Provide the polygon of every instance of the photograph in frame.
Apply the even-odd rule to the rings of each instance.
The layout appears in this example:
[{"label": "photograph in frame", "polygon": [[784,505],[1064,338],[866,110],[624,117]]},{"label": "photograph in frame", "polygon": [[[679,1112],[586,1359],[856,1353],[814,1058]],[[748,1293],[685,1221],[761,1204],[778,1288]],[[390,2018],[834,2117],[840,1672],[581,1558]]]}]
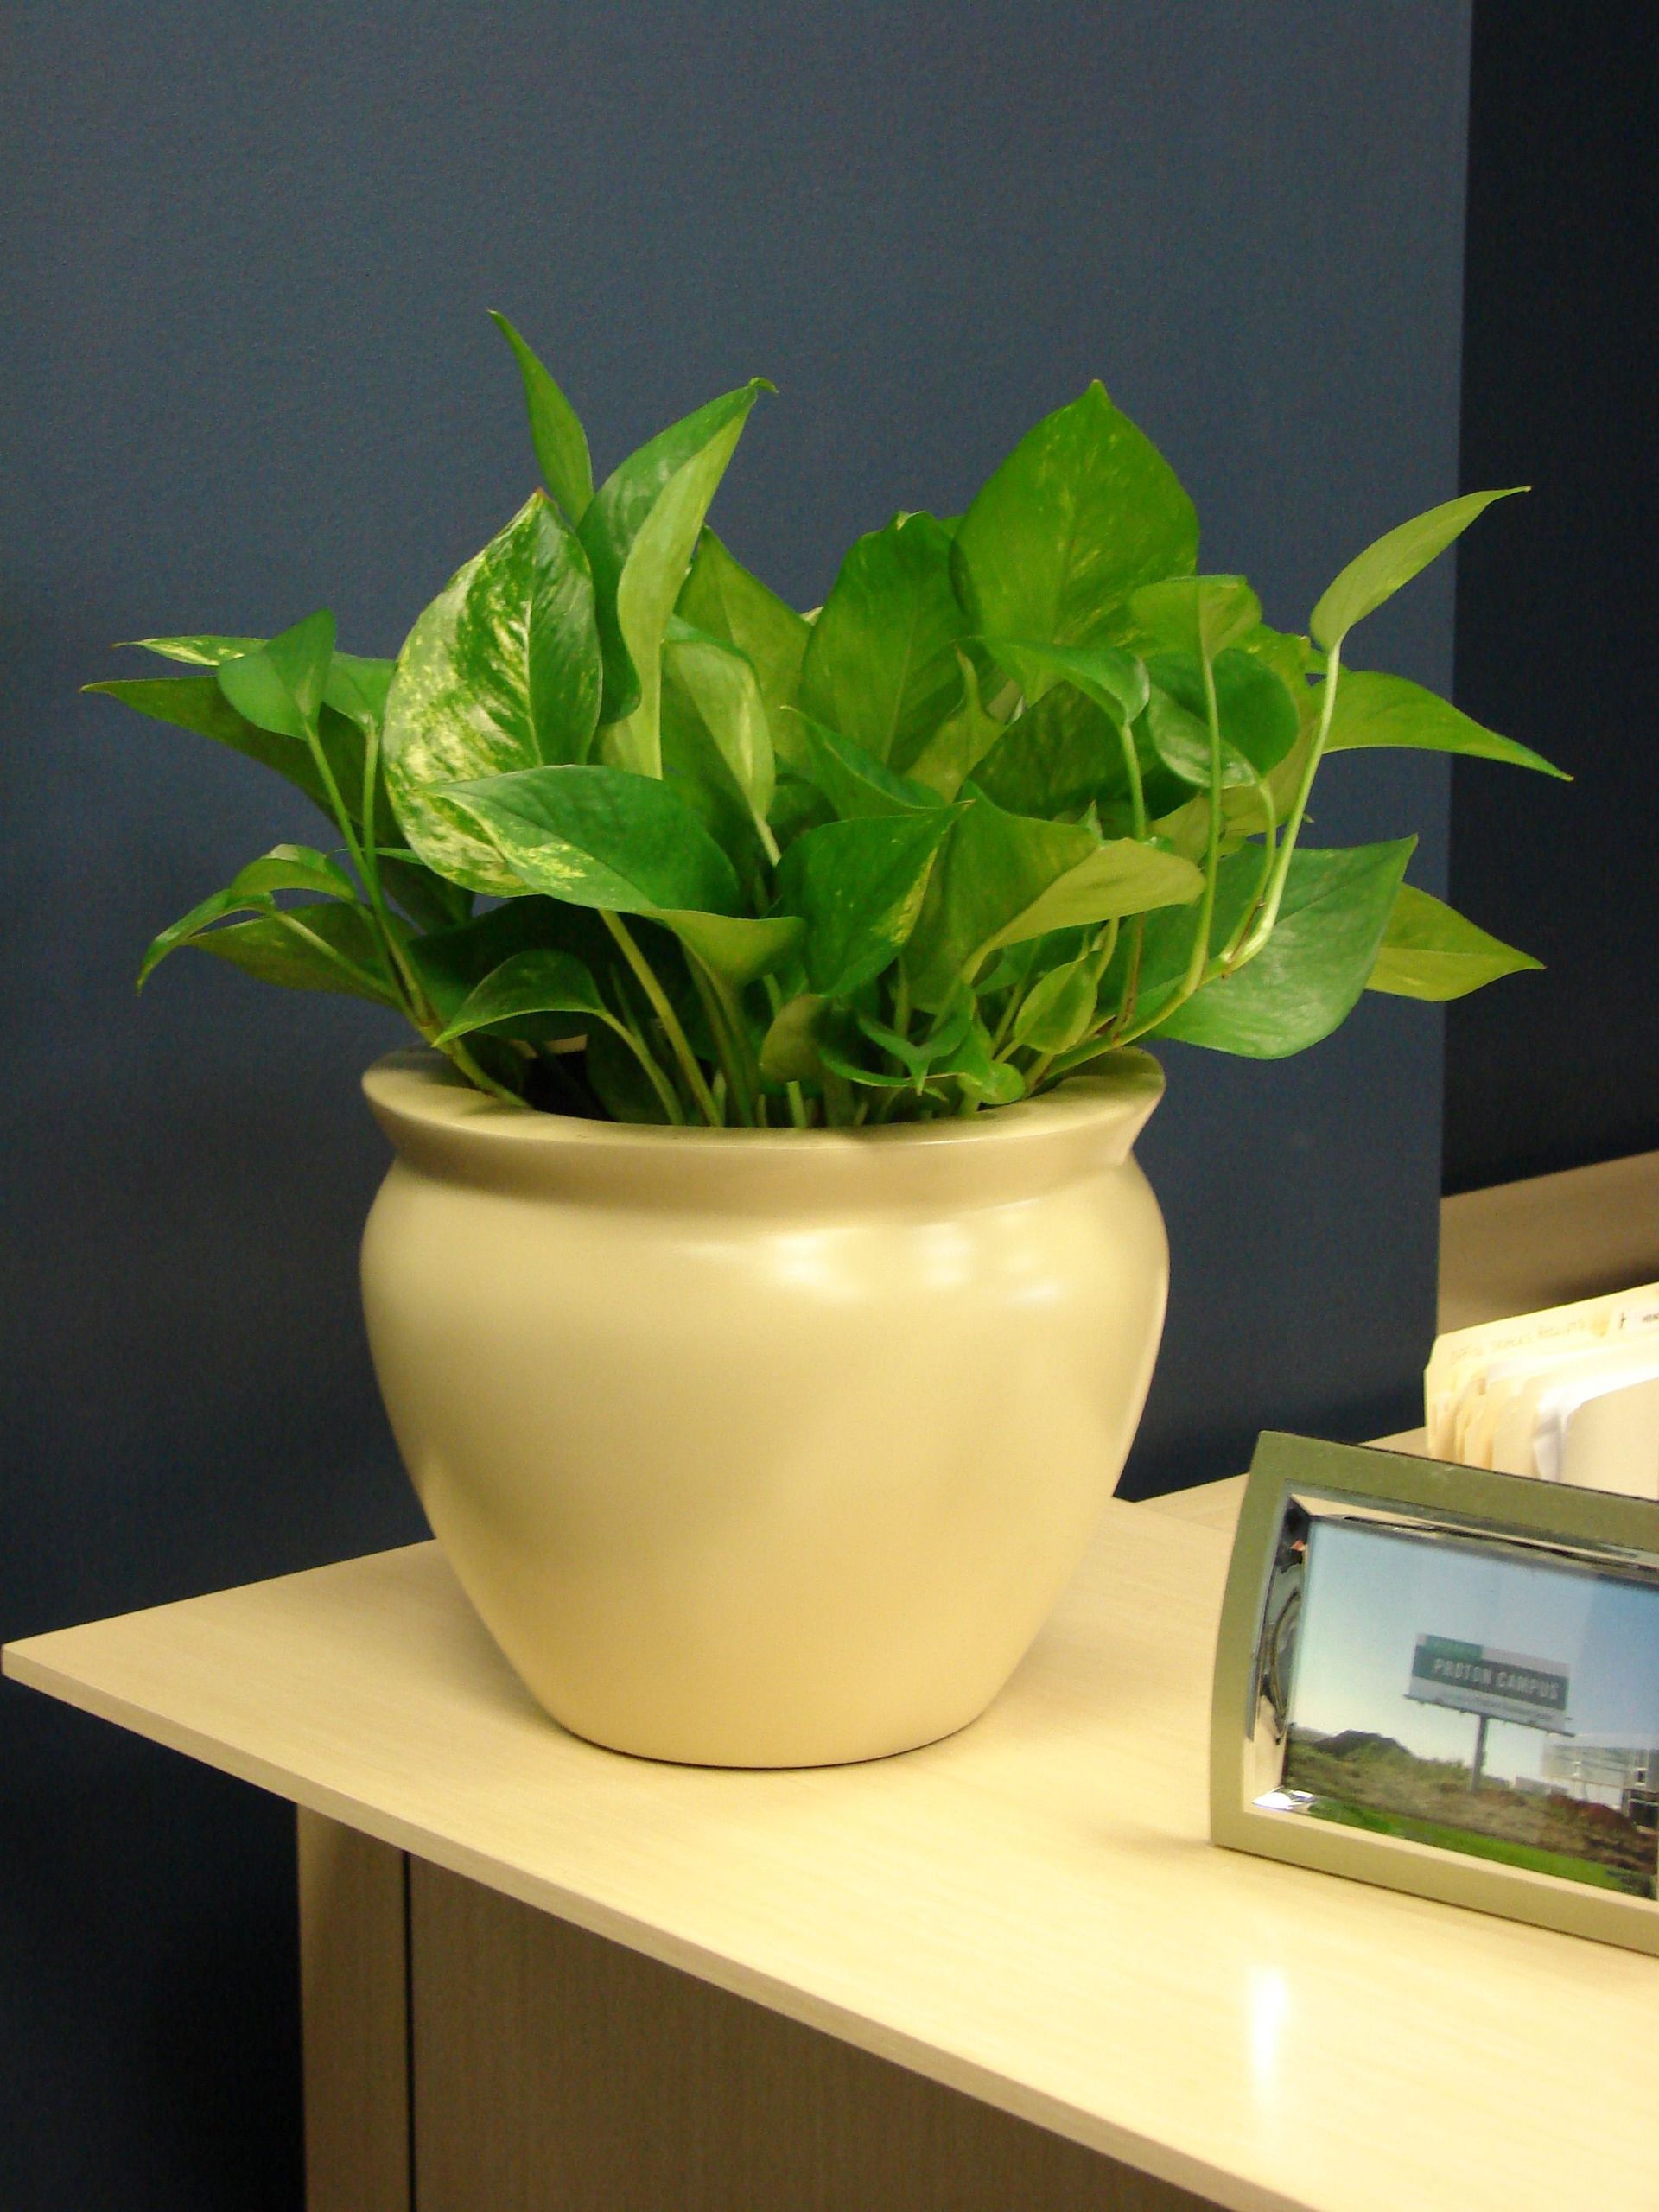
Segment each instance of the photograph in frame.
[{"label": "photograph in frame", "polygon": [[1301,1814],[1652,1900],[1659,1880],[1659,1586],[1565,1562],[1537,1563],[1443,1535],[1325,1519],[1311,1523],[1289,1696],[1285,1764],[1271,1803]]},{"label": "photograph in frame", "polygon": [[1367,1447],[1266,1432],[1258,1443],[1240,1516],[1218,1630],[1211,1715],[1211,1835],[1227,1847],[1659,1955],[1659,1503]]}]

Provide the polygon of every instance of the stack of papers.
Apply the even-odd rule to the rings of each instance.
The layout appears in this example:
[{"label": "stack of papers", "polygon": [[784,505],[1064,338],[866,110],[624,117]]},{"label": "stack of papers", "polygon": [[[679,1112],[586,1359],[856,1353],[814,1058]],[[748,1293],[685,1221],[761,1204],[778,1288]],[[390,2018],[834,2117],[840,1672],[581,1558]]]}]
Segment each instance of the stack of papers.
[{"label": "stack of papers", "polygon": [[1659,1284],[1650,1284],[1570,1305],[1449,1332],[1435,1343],[1426,1376],[1426,1422],[1429,1452],[1440,1459],[1659,1500]]}]

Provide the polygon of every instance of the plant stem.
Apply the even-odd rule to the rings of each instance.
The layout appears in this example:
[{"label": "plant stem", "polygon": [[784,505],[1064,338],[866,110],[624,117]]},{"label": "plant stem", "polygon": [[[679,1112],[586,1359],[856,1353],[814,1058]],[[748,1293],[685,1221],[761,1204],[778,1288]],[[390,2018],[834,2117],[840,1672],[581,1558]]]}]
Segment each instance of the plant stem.
[{"label": "plant stem", "polygon": [[742,1030],[741,1012],[733,1005],[719,978],[691,951],[686,963],[712,1032],[726,1081],[727,1090],[746,1126],[757,1127],[754,1090],[743,1058],[747,1039]]},{"label": "plant stem", "polygon": [[1247,939],[1265,899],[1268,883],[1276,859],[1276,814],[1271,792],[1265,779],[1259,778],[1255,789],[1265,812],[1263,861],[1252,901],[1222,954],[1219,972],[1230,975],[1240,963],[1241,948]]},{"label": "plant stem", "polygon": [[1132,731],[1127,723],[1120,722],[1116,725],[1123,753],[1130,798],[1134,834],[1138,842],[1145,842],[1148,831],[1143,786],[1137,750]]},{"label": "plant stem", "polygon": [[520,1110],[530,1110],[524,1099],[490,1077],[460,1040],[453,1040],[441,1048],[461,1072],[476,1087],[499,1100]]},{"label": "plant stem", "polygon": [[1121,1046],[1135,1041],[1193,996],[1217,969],[1210,961],[1210,945],[1218,879],[1223,784],[1223,748],[1212,661],[1208,652],[1200,651],[1211,753],[1210,804],[1204,887],[1191,955],[1181,985],[1145,1020],[1135,1025],[1132,1019],[1140,961],[1144,942],[1144,918],[1139,918],[1130,982],[1114,1042]]},{"label": "plant stem", "polygon": [[271,918],[335,968],[386,1003],[385,980],[360,967],[304,925],[298,912],[277,906],[272,899],[268,911]]},{"label": "plant stem", "polygon": [[1327,655],[1325,690],[1316,738],[1289,812],[1260,913],[1230,965],[1241,967],[1260,952],[1276,924],[1291,858],[1302,823],[1315,777],[1328,739],[1339,680],[1341,641]]},{"label": "plant stem", "polygon": [[826,1066],[823,1077],[826,1120],[838,1126],[852,1126],[855,1120],[855,1103],[850,1085],[847,1080],[834,1071]]},{"label": "plant stem", "polygon": [[1113,917],[1097,938],[1089,957],[1091,978],[1097,987],[1115,956],[1121,929],[1121,918]]},{"label": "plant stem", "polygon": [[603,919],[639,983],[664,1030],[693,1097],[710,1127],[721,1125],[722,1116],[683,1028],[656,976],[620,917],[608,910],[601,910]]},{"label": "plant stem", "polygon": [[685,1125],[686,1116],[678,1096],[652,1054],[626,1020],[608,1014],[604,1017],[608,1026],[621,1039],[633,1054],[653,1088],[671,1124],[680,1127]]},{"label": "plant stem", "polygon": [[[793,1126],[803,1130],[811,1125],[804,1096],[798,1081],[785,1083],[785,1090]],[[781,1008],[783,1001],[781,989],[774,976],[768,975],[763,978],[763,983],[774,1019]]]},{"label": "plant stem", "polygon": [[1223,784],[1223,752],[1212,659],[1206,650],[1200,654],[1210,741],[1211,769],[1205,885],[1198,925],[1181,996],[1189,997],[1199,988],[1208,961],[1218,875]]}]

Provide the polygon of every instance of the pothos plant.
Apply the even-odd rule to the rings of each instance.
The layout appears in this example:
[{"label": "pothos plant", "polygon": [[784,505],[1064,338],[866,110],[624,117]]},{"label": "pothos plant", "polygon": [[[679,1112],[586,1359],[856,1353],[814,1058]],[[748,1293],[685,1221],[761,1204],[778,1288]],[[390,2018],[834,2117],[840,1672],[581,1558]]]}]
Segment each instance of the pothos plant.
[{"label": "pothos plant", "polygon": [[1389,532],[1345,568],[1314,607],[1306,637],[1273,630],[1243,576],[1198,574],[1195,509],[1166,460],[1096,384],[1032,429],[955,520],[906,512],[852,546],[820,611],[797,613],[734,559],[704,518],[764,381],[719,397],[634,452],[594,491],[585,432],[552,377],[500,317],[522,374],[543,485],[418,617],[396,662],[337,652],[333,615],[319,612],[270,639],[201,634],[140,641],[193,673],[90,686],[242,752],[296,784],[333,824],[332,849],[280,843],[154,939],[139,977],[187,945],[282,985],[353,994],[398,1011],[475,1086],[512,1105],[636,1122],[799,1128],[965,1115],[1037,1094],[1135,1042],[1166,1038],[1262,1058],[1294,1053],[1331,1033],[1367,989],[1444,1000],[1533,963],[1403,880],[1414,839],[1325,850],[1304,841],[1315,775],[1332,753],[1391,746],[1462,753],[1560,772],[1407,679],[1347,665],[1354,627],[1436,556],[1500,492],[1458,498]]}]

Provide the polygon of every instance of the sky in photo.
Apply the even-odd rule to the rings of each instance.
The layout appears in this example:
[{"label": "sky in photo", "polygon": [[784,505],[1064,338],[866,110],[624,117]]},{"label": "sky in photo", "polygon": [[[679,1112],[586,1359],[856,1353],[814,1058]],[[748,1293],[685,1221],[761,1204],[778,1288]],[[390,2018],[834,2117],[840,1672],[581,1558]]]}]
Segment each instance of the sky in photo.
[{"label": "sky in photo", "polygon": [[[1469,1761],[1477,1724],[1473,1715],[1410,1701],[1406,1694],[1416,1640],[1424,1634],[1457,1639],[1556,1662],[1569,1676],[1568,1718],[1575,1738],[1659,1744],[1659,1590],[1588,1573],[1489,1556],[1456,1546],[1326,1521],[1313,1525],[1292,1693],[1292,1722],[1327,1733],[1354,1728],[1391,1737],[1420,1757]],[[1497,1777],[1541,1776],[1545,1732],[1494,1719],[1490,1723],[1485,1770]]]}]

